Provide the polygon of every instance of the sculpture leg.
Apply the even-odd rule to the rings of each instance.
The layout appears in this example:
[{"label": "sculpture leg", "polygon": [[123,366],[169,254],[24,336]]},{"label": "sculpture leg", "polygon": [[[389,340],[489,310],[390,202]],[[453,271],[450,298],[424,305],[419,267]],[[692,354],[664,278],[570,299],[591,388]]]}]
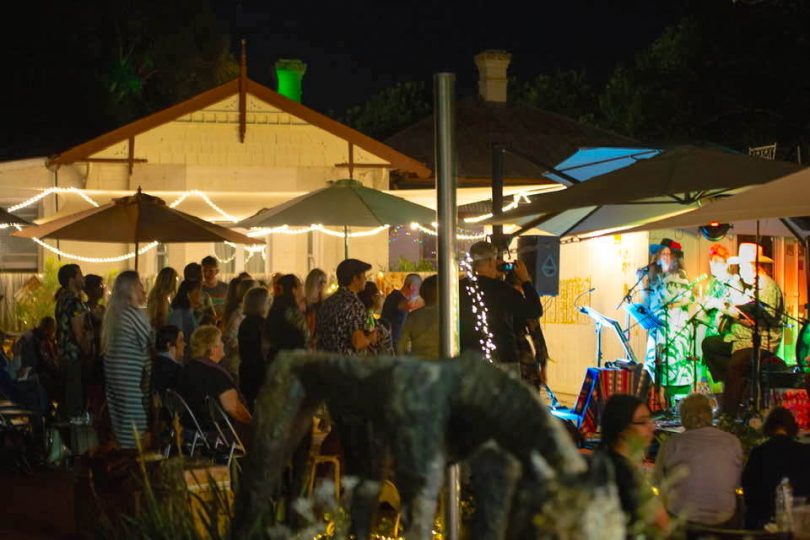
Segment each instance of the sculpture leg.
[{"label": "sculpture leg", "polygon": [[476,506],[471,529],[470,540],[504,540],[506,536],[513,494],[521,469],[519,462],[508,453],[504,451],[494,443],[490,442],[481,447],[469,460],[471,486]]}]

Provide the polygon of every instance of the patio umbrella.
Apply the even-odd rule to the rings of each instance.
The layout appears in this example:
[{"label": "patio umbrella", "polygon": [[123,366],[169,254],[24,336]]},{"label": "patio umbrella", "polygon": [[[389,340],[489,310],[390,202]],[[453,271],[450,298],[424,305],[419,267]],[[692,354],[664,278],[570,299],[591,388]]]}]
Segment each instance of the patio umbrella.
[{"label": "patio umbrella", "polygon": [[270,209],[264,209],[232,226],[246,228],[275,227],[287,225],[294,226],[310,226],[314,224],[344,227],[344,254],[348,259],[348,227],[378,227],[388,225],[403,225],[415,222],[426,224],[435,221],[435,211],[431,209],[383,192],[363,186],[359,181],[348,179],[332,181],[326,187],[298,197]]},{"label": "patio umbrella", "polygon": [[18,217],[4,209],[0,208],[0,228],[4,228],[15,225],[26,226],[33,225],[27,221],[23,219]]},{"label": "patio umbrella", "polygon": [[630,231],[641,231],[659,229],[695,227],[706,225],[712,222],[725,223],[740,221],[780,218],[794,218],[810,216],[810,199],[807,195],[810,191],[810,169],[805,169],[790,175],[749,189],[745,191],[707,204],[697,209],[683,213],[677,216],[655,221],[630,229]]},{"label": "patio umbrella", "polygon": [[156,241],[164,243],[185,242],[218,242],[227,241],[243,244],[255,244],[255,240],[239,233],[169,207],[162,199],[144,193],[139,189],[135,195],[115,199],[105,205],[48,221],[42,224],[17,231],[12,236],[31,238],[44,238],[92,242],[135,243],[135,267],[138,267],[138,244]]},{"label": "patio umbrella", "polygon": [[498,223],[509,223],[546,229],[546,222],[565,221],[557,227],[562,235],[572,235],[597,230],[636,224],[681,212],[686,207],[697,205],[708,199],[748,186],[764,183],[797,171],[801,167],[787,162],[764,160],[724,150],[688,145],[665,150],[660,154],[578,184],[565,190],[535,197],[531,202],[502,215]]}]

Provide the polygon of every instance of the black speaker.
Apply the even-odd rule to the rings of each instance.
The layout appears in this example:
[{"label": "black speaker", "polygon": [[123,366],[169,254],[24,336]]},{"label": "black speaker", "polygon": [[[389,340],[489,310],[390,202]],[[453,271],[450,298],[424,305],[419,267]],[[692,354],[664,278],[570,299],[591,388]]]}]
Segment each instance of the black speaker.
[{"label": "black speaker", "polygon": [[518,240],[517,255],[519,260],[525,263],[538,293],[544,296],[557,296],[559,292],[559,271],[560,249],[560,238],[553,236],[519,236]]}]

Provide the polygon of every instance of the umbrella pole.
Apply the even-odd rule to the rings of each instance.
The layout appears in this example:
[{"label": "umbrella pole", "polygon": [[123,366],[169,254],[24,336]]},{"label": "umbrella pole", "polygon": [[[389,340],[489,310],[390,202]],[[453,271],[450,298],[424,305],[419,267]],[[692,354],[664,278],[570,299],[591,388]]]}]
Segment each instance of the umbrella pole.
[{"label": "umbrella pole", "polygon": [[348,253],[348,226],[344,225],[344,260],[349,258]]},{"label": "umbrella pole", "polygon": [[135,262],[134,265],[136,273],[138,271],[139,263],[139,255],[138,257],[139,244],[137,240],[135,242],[135,248],[134,255],[135,253],[134,260]]}]

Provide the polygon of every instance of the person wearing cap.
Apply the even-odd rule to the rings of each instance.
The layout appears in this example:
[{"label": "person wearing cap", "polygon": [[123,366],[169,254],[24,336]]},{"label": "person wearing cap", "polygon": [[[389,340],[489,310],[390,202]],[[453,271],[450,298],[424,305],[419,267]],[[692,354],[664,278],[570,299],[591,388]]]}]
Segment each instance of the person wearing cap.
[{"label": "person wearing cap", "polygon": [[371,265],[356,259],[346,259],[339,264],[336,270],[339,289],[322,303],[316,323],[317,349],[349,355],[364,351],[376,343],[378,338],[376,330],[365,331],[366,309],[357,294],[365,289],[366,281],[366,272],[371,269]]},{"label": "person wearing cap", "polygon": [[[740,243],[737,256],[728,259],[728,264],[738,264],[742,288],[733,295],[736,307],[729,312],[733,319],[729,332],[723,335],[706,338],[702,345],[704,360],[712,373],[713,379],[725,382],[721,409],[723,413],[736,417],[750,371],[755,326],[760,338],[760,349],[770,354],[774,354],[781,341],[783,328],[784,300],[780,288],[767,273],[763,265],[773,263],[772,259],[763,254],[762,247],[754,243]],[[757,293],[759,298],[759,309],[756,302]]]},{"label": "person wearing cap", "polygon": [[643,292],[644,302],[652,313],[664,324],[663,328],[649,332],[645,360],[645,364],[659,366],[656,372],[657,384],[666,388],[670,396],[675,393],[688,393],[694,379],[693,366],[689,360],[691,331],[685,328],[689,319],[689,309],[694,300],[686,273],[682,268],[683,253],[681,244],[669,238],[663,238],[660,243],[651,247],[652,256],[650,264],[640,271],[647,271]]},{"label": "person wearing cap", "polygon": [[[514,268],[515,279],[521,283],[522,294],[504,281],[505,273],[498,268],[503,262],[499,257],[497,248],[489,242],[481,241],[472,245],[469,252],[472,262],[472,270],[475,276],[475,282],[468,276],[460,281],[460,303],[461,349],[483,352],[487,337],[482,334],[477,318],[481,308],[485,308],[488,330],[495,348],[492,355],[496,363],[501,364],[519,376],[520,370],[516,321],[522,324],[529,319],[538,319],[542,314],[542,305],[523,261],[515,261]],[[475,287],[479,290],[483,299],[483,306],[479,306],[479,301],[473,296]]]}]

